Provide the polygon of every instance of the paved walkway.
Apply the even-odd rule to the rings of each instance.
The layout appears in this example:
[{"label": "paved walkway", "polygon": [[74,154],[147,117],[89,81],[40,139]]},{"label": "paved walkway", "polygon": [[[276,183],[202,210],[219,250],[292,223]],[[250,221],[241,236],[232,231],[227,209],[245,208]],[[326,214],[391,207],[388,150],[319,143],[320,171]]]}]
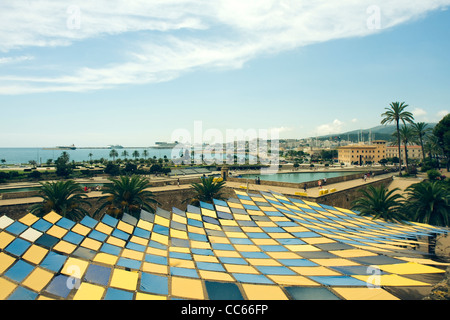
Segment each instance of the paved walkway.
[{"label": "paved walkway", "polygon": [[[393,182],[390,184],[389,188],[400,188],[402,191],[411,184],[419,182],[423,180],[424,176],[420,174],[418,178],[402,178],[398,177],[398,173],[388,173],[370,178],[366,181],[360,179],[325,185],[322,189],[336,189],[336,191],[340,191],[360,186],[384,179],[391,176],[394,176]],[[304,190],[296,188],[262,185],[257,185],[253,183],[253,180],[249,180],[248,187],[248,191],[263,191],[268,192],[273,191],[288,195],[295,195],[296,192],[304,192]],[[29,198],[6,199],[0,200],[0,206],[27,204],[31,204],[41,202],[43,198],[37,197],[27,197]],[[169,185],[158,187],[152,187],[148,189],[153,192],[170,191],[191,188],[190,184],[181,184],[180,186],[174,185]],[[227,181],[225,186],[245,191],[247,187],[246,182],[231,182]],[[307,196],[313,198],[318,198],[320,195],[320,189],[317,187],[307,189]],[[84,179],[83,182],[96,183],[103,183],[108,181],[103,178],[97,178],[88,180]],[[102,192],[98,191],[93,191],[86,194],[90,198],[102,196]],[[22,185],[29,187],[30,183],[24,184]],[[20,187],[16,183],[15,187]],[[156,179],[152,179],[154,182]],[[34,184],[38,186],[40,184]]]},{"label": "paved walkway", "polygon": [[[377,176],[370,178],[365,181],[362,179],[357,179],[349,181],[342,182],[330,184],[327,184],[321,188],[323,189],[336,189],[336,191],[340,191],[360,186],[385,179],[394,175],[399,175],[394,173],[390,173]],[[261,185],[257,185],[252,182],[254,181],[249,181],[248,187],[249,191],[273,191],[288,195],[294,195],[298,192],[304,192],[303,188],[281,187],[277,186]],[[318,186],[313,188],[308,188],[306,193],[308,197],[316,198],[320,196],[320,190]],[[238,189],[246,190],[247,186],[245,182],[241,183],[237,182],[227,182],[227,186],[232,187]],[[395,182],[395,176],[394,179]]]}]

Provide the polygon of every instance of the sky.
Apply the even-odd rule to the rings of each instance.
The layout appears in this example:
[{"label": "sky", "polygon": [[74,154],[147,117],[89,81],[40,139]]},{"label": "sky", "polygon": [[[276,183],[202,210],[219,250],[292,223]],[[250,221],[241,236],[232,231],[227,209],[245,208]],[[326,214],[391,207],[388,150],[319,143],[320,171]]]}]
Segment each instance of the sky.
[{"label": "sky", "polygon": [[307,0],[148,0],[130,1],[112,0],[82,1],[2,0],[0,8],[0,147],[48,147],[73,144],[80,147],[106,146],[111,144],[148,147],[159,141],[176,141],[180,132],[189,140],[227,139],[229,133],[253,130],[262,136],[298,139],[380,126],[381,115],[392,101],[406,102],[416,121],[437,122],[450,111],[450,60],[450,0],[342,1]]}]

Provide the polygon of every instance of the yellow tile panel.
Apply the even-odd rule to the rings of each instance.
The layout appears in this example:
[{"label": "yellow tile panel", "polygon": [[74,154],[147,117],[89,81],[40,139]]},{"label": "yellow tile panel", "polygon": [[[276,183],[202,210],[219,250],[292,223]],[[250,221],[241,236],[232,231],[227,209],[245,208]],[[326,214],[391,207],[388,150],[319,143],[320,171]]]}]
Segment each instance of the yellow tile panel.
[{"label": "yellow tile panel", "polygon": [[122,253],[122,257],[128,258],[140,261],[142,261],[143,257],[144,257],[144,253],[142,252],[137,251],[125,248]]},{"label": "yellow tile panel", "polygon": [[211,249],[211,245],[207,242],[200,241],[196,241],[190,240],[191,248],[204,249]]},{"label": "yellow tile panel", "polygon": [[110,285],[111,287],[115,287],[121,289],[132,291],[136,290],[138,281],[139,273],[137,272],[133,272],[120,269],[114,269],[112,276]]},{"label": "yellow tile panel", "polygon": [[230,238],[248,238],[248,237],[245,233],[241,232],[233,232],[225,231],[225,234]]},{"label": "yellow tile panel", "polygon": [[288,298],[279,286],[269,285],[244,284],[242,284],[245,294],[249,300],[288,300]]},{"label": "yellow tile panel", "polygon": [[220,263],[220,262],[215,256],[199,255],[194,254],[193,257],[195,261],[204,262],[211,262]]},{"label": "yellow tile panel", "polygon": [[417,274],[440,273],[445,273],[445,270],[438,268],[417,263],[413,262],[409,262],[405,263],[402,263],[386,265],[382,265],[378,266],[382,271],[384,271],[401,275],[413,274]]},{"label": "yellow tile panel", "polygon": [[83,260],[71,257],[69,257],[66,262],[62,270],[61,269],[61,273],[75,278],[80,279],[83,275],[88,266],[88,262]]},{"label": "yellow tile panel", "polygon": [[197,279],[192,279],[176,277],[172,277],[171,282],[171,295],[174,296],[190,299],[205,299],[205,296],[203,288],[202,281]]},{"label": "yellow tile panel", "polygon": [[101,222],[100,221],[94,229],[105,234],[110,235],[113,230],[113,228]]},{"label": "yellow tile panel", "polygon": [[140,237],[135,236],[131,236],[133,237],[130,239],[130,243],[131,242],[145,246],[147,246],[149,242],[149,239],[145,239]]},{"label": "yellow tile panel", "polygon": [[347,300],[365,300],[363,301],[372,300],[398,300],[400,299],[381,288],[348,288],[332,287],[332,290],[342,297]]},{"label": "yellow tile panel", "polygon": [[15,237],[11,235],[6,232],[0,232],[0,249],[3,249],[9,245],[15,238]]},{"label": "yellow tile panel", "polygon": [[36,221],[40,219],[34,215],[30,213],[27,214],[18,221],[26,225],[30,226],[36,222]]},{"label": "yellow tile panel", "polygon": [[188,236],[187,232],[174,229],[170,229],[170,236],[176,238],[188,240]]},{"label": "yellow tile panel", "polygon": [[33,270],[31,274],[24,280],[23,285],[31,289],[36,292],[40,292],[51,280],[52,279],[54,274],[38,267],[37,268]]},{"label": "yellow tile panel", "polygon": [[89,238],[85,238],[83,242],[80,244],[81,246],[92,250],[97,251],[99,250],[102,244],[102,243],[94,239]]},{"label": "yellow tile panel", "polygon": [[228,244],[231,242],[227,239],[229,238],[224,237],[214,236],[209,236],[209,241],[212,243],[217,243]]},{"label": "yellow tile panel", "polygon": [[267,277],[269,278],[276,283],[283,286],[320,286],[322,285],[306,277],[302,276],[280,275],[268,275]]},{"label": "yellow tile panel", "polygon": [[143,220],[140,219],[138,222],[137,227],[138,227],[145,230],[150,231],[152,231],[153,224],[150,222]]},{"label": "yellow tile panel", "polygon": [[46,214],[43,218],[49,222],[53,224],[54,224],[62,218],[62,216],[53,211],[49,212],[51,213]]},{"label": "yellow tile panel", "polygon": [[16,260],[16,259],[8,255],[3,252],[0,252],[0,274],[7,270]]},{"label": "yellow tile panel", "polygon": [[134,229],[134,226],[131,225],[121,220],[120,220],[117,225],[117,229],[118,229],[125,232],[129,234],[132,234]]},{"label": "yellow tile panel", "polygon": [[170,225],[170,220],[167,219],[161,216],[157,215],[155,215],[154,223],[155,225],[157,224],[167,227],[171,226]]},{"label": "yellow tile panel", "polygon": [[326,237],[314,237],[312,238],[301,238],[301,240],[309,244],[320,244],[331,243],[335,243],[336,241]]},{"label": "yellow tile panel", "polygon": [[126,243],[124,240],[111,236],[109,236],[106,242],[109,244],[111,244],[120,247],[125,247]]},{"label": "yellow tile panel", "polygon": [[186,213],[187,218],[195,220],[202,221],[202,216],[199,214],[187,212]]},{"label": "yellow tile panel", "polygon": [[76,249],[76,245],[73,244],[63,240],[60,240],[53,248],[53,250],[68,254],[70,254]]},{"label": "yellow tile panel", "polygon": [[93,261],[101,263],[110,265],[114,265],[117,263],[118,259],[118,257],[110,254],[104,253],[98,253],[95,257]]},{"label": "yellow tile panel", "polygon": [[151,254],[157,255],[160,256],[167,256],[167,250],[160,249],[149,247],[147,247],[146,252],[146,253]]},{"label": "yellow tile panel", "polygon": [[135,300],[167,300],[167,297],[165,296],[156,295],[139,292],[137,292],[136,295]]},{"label": "yellow tile panel", "polygon": [[74,297],[73,300],[99,300],[102,298],[105,291],[105,288],[104,288],[100,286],[88,283],[81,283],[81,284]]},{"label": "yellow tile panel", "polygon": [[151,238],[151,240],[158,242],[165,245],[168,245],[169,241],[169,237],[164,235],[161,235],[156,233],[152,233]]},{"label": "yellow tile panel", "polygon": [[17,285],[3,278],[0,278],[0,300],[4,300],[16,289]]},{"label": "yellow tile panel", "polygon": [[343,275],[340,273],[322,266],[315,266],[313,267],[289,267],[296,272],[301,275],[308,276],[332,276]]},{"label": "yellow tile panel", "polygon": [[239,253],[237,251],[227,250],[214,250],[215,255],[219,257],[241,257]]},{"label": "yellow tile panel", "polygon": [[274,259],[254,258],[248,258],[247,261],[251,264],[257,266],[281,266],[281,263]]},{"label": "yellow tile panel", "polygon": [[203,270],[199,270],[199,273],[201,278],[206,280],[221,281],[226,281],[231,282],[235,280],[227,273],[223,272],[219,272]]},{"label": "yellow tile panel", "polygon": [[306,252],[321,251],[320,249],[312,245],[285,245],[286,248],[297,253],[298,251],[301,256],[301,252]]},{"label": "yellow tile panel", "polygon": [[238,223],[234,220],[219,219],[221,225],[226,226],[238,226]]},{"label": "yellow tile panel", "polygon": [[377,286],[431,286],[430,284],[423,282],[415,280],[410,279],[399,275],[393,274],[387,275],[380,275],[376,276],[372,275],[367,276],[363,275],[354,275],[353,277],[360,280],[372,285]]},{"label": "yellow tile panel", "polygon": [[217,218],[217,215],[215,211],[203,208],[201,208],[201,211],[204,216],[213,217],[213,218]]},{"label": "yellow tile panel", "polygon": [[254,266],[242,265],[228,264],[224,264],[224,265],[226,269],[229,273],[238,273],[255,274],[259,274],[258,270],[253,267]]},{"label": "yellow tile panel", "polygon": [[187,218],[181,216],[177,214],[173,214],[172,216],[172,220],[179,223],[183,224],[187,224]]},{"label": "yellow tile panel", "polygon": [[186,268],[195,269],[195,263],[193,262],[195,261],[182,259],[170,258],[169,261],[169,265],[172,267],[177,267]]},{"label": "yellow tile panel", "polygon": [[33,263],[37,265],[40,263],[48,252],[48,250],[39,246],[35,245],[32,245],[26,252],[22,257],[23,259]]},{"label": "yellow tile panel", "polygon": [[254,245],[239,244],[235,244],[234,247],[235,247],[237,251],[244,252],[260,252],[261,250],[258,246]]},{"label": "yellow tile panel", "polygon": [[46,233],[57,238],[61,238],[69,231],[56,225],[53,225]]},{"label": "yellow tile panel", "polygon": [[91,230],[91,229],[85,226],[80,224],[77,224],[70,230],[81,235],[86,236]]},{"label": "yellow tile panel", "polygon": [[218,230],[219,230],[219,231],[223,229],[219,226],[211,223],[208,223],[204,222],[203,224],[205,229]]},{"label": "yellow tile panel", "polygon": [[341,258],[330,258],[328,259],[326,258],[322,259],[309,259],[313,262],[320,265],[325,266],[354,266],[361,265],[357,263],[347,259]]},{"label": "yellow tile panel", "polygon": [[142,270],[145,272],[153,273],[157,273],[167,275],[168,273],[168,266],[164,265],[157,264],[146,262],[144,262],[142,266]]},{"label": "yellow tile panel", "polygon": [[369,251],[358,249],[350,249],[346,250],[342,250],[328,251],[331,253],[338,256],[345,258],[357,257],[374,256],[378,256],[378,254]]}]

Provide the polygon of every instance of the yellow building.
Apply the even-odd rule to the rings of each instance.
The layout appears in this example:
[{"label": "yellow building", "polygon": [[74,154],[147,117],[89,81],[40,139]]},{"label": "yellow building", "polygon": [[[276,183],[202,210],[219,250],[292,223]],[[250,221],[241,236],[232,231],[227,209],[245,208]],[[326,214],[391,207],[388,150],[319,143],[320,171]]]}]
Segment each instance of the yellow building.
[{"label": "yellow building", "polygon": [[[422,150],[421,146],[413,145],[409,145],[411,146],[407,146],[408,158],[409,159],[422,159]],[[398,159],[398,146],[387,146],[386,151],[386,158],[390,158],[397,157]],[[403,144],[400,149],[401,154],[402,158],[402,163],[406,163],[404,162],[406,161],[404,152],[405,152]]]},{"label": "yellow building", "polygon": [[357,144],[345,146],[338,148],[338,161],[346,165],[357,164],[361,165],[367,163],[378,163],[381,159],[385,159],[387,157],[386,152],[386,141],[382,140],[376,140],[369,144]]}]

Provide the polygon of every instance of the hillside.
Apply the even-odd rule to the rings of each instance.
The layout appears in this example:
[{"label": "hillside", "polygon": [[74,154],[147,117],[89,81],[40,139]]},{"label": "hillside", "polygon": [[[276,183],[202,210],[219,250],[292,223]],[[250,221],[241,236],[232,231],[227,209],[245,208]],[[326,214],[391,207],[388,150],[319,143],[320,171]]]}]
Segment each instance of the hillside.
[{"label": "hillside", "polygon": [[[371,134],[373,140],[392,140],[392,135],[396,129],[396,125],[380,125],[375,127],[367,129],[355,130],[337,134],[328,135],[317,137],[317,139],[322,140],[336,140],[340,138],[342,140],[346,140],[356,142],[361,140],[365,141],[369,141],[369,135]],[[428,123],[428,127],[432,129],[435,127],[436,123]]]}]

